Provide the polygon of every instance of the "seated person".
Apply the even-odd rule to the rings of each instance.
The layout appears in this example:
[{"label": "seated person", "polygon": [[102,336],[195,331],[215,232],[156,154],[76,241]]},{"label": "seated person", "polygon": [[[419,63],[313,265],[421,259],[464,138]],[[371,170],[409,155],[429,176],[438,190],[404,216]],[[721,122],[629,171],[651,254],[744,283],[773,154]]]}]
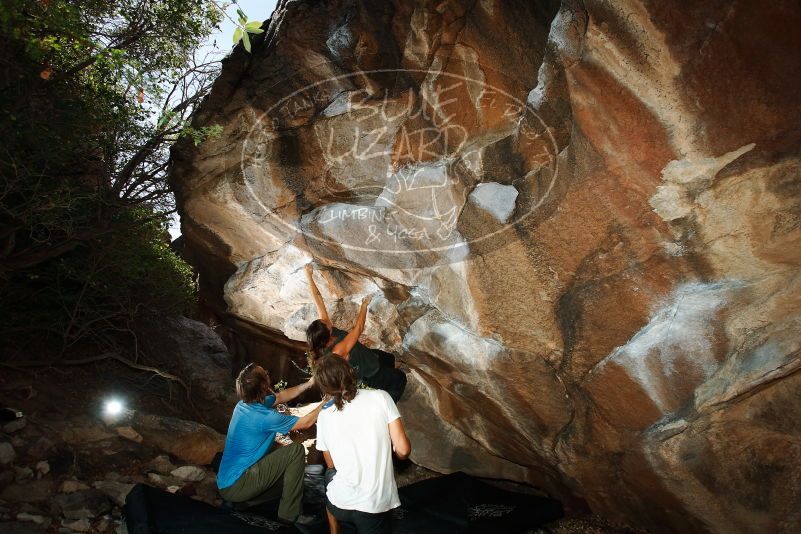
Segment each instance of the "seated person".
[{"label": "seated person", "polygon": [[324,394],[331,395],[334,405],[322,410],[318,420],[316,448],[322,452],[328,467],[337,470],[327,487],[327,513],[332,534],[339,534],[339,521],[353,524],[359,534],[391,533],[391,509],[401,506],[393,470],[392,451],[401,459],[407,458],[412,450],[395,403],[385,391],[357,389],[357,377],[353,368],[341,358],[329,355],[321,357],[314,370],[314,379]]},{"label": "seated person", "polygon": [[358,341],[364,329],[369,298],[363,301],[356,324],[349,333],[334,327],[329,317],[325,304],[313,279],[313,267],[310,263],[305,266],[308,280],[320,319],[313,321],[307,329],[307,340],[312,357],[311,366],[313,367],[315,361],[328,351],[346,360],[356,371],[358,379],[367,386],[388,392],[396,403],[401,397],[407,380],[405,373],[395,367],[395,358],[391,353],[366,347]]},{"label": "seated person", "polygon": [[240,400],[236,405],[230,422],[217,479],[218,488],[223,499],[236,503],[244,502],[254,505],[280,497],[278,519],[288,523],[307,522],[311,519],[301,515],[305,461],[304,447],[299,443],[281,447],[272,447],[276,434],[306,429],[314,425],[325,402],[321,402],[312,412],[300,418],[280,413],[273,406],[290,401],[313,385],[314,379],[297,386],[276,393],[271,390],[271,378],[261,366],[251,363],[241,371],[236,381],[236,390]]}]

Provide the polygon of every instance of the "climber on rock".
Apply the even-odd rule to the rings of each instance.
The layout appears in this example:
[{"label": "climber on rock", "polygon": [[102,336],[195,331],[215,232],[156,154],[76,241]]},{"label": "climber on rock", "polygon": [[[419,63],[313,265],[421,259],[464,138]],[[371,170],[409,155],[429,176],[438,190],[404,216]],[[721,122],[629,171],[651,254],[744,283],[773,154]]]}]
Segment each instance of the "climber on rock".
[{"label": "climber on rock", "polygon": [[385,351],[369,348],[358,341],[364,329],[370,297],[366,297],[362,303],[356,323],[349,332],[334,327],[329,317],[325,304],[313,278],[313,267],[310,262],[305,268],[312,295],[320,318],[312,322],[307,329],[307,340],[309,347],[312,367],[319,358],[328,353],[344,359],[352,366],[361,382],[370,388],[385,390],[396,403],[401,397],[407,382],[405,373],[396,367],[394,355]]},{"label": "climber on rock", "polygon": [[290,401],[314,385],[314,378],[303,384],[277,392],[272,392],[270,376],[262,367],[251,363],[240,372],[236,381],[236,390],[240,400],[236,405],[230,422],[217,478],[218,487],[224,500],[234,503],[246,503],[250,506],[280,497],[278,519],[288,523],[304,524],[314,522],[314,518],[302,514],[303,483],[305,463],[305,449],[300,443],[279,447],[272,446],[277,433],[285,434],[293,430],[302,430],[313,426],[327,399],[306,415],[300,418],[278,412],[273,406]]}]

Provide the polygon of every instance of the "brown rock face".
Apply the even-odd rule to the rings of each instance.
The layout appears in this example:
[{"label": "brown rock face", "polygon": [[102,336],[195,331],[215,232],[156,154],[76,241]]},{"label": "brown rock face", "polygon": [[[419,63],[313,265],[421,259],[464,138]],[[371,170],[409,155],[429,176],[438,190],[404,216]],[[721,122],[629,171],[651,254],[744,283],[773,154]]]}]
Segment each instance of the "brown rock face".
[{"label": "brown rock face", "polygon": [[222,124],[222,138],[175,149],[173,169],[188,250],[199,268],[206,300],[231,315],[300,340],[314,312],[301,266],[313,259],[322,267],[314,274],[337,325],[349,327],[363,295],[373,294],[366,342],[394,351],[411,370],[408,392],[400,404],[414,440],[414,461],[440,471],[458,470],[533,483],[563,498],[583,497],[594,511],[661,531],[795,532],[801,529],[801,401],[797,372],[801,367],[801,98],[801,5],[795,2],[512,1],[308,1],[282,2],[251,55],[235,50],[195,120],[197,125]]},{"label": "brown rock face", "polygon": [[198,465],[205,465],[210,464],[216,454],[223,450],[225,437],[211,428],[196,422],[138,412],[134,412],[130,425],[142,438],[145,443],[156,447],[171,454],[185,462]]}]

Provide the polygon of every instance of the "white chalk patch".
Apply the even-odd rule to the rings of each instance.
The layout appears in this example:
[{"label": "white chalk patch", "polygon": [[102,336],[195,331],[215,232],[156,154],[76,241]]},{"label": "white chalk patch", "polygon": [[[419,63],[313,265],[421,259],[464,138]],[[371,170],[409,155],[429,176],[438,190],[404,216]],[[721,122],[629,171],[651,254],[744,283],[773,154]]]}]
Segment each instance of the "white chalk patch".
[{"label": "white chalk patch", "polygon": [[353,110],[350,101],[350,93],[344,92],[339,94],[336,98],[332,100],[322,113],[326,117],[332,117],[348,113]]},{"label": "white chalk patch", "polygon": [[664,252],[670,256],[676,256],[674,257],[682,256],[686,253],[684,247],[681,243],[675,242],[663,242],[662,245]]},{"label": "white chalk patch", "polygon": [[495,182],[479,183],[469,195],[469,200],[478,207],[489,213],[502,224],[506,224],[514,211],[516,199],[519,193],[514,186],[508,185],[503,185]]},{"label": "white chalk patch", "polygon": [[705,158],[693,157],[682,160],[674,160],[668,163],[662,170],[663,185],[658,186],[656,192],[648,201],[655,211],[664,221],[670,221],[685,217],[692,212],[694,203],[690,193],[692,189],[708,185],[714,178],[717,173],[727,165],[755,147],[755,143],[751,143],[736,150],[715,158],[711,157]]},{"label": "white chalk patch", "polygon": [[668,299],[654,312],[648,324],[644,327],[624,345],[614,350],[611,355],[600,363],[599,368],[611,361],[623,367],[633,379],[639,383],[662,412],[668,411],[668,403],[663,394],[664,386],[676,372],[676,361],[681,359],[682,364],[695,365],[706,380],[719,368],[713,352],[712,326],[716,311],[725,304],[727,292],[739,286],[739,282],[723,281],[715,283],[687,283],[675,289]]},{"label": "white chalk patch", "polygon": [[437,311],[430,311],[412,324],[403,341],[404,351],[418,351],[430,354],[437,354],[441,358],[470,369],[490,369],[494,360],[505,352],[504,347],[496,341],[479,336],[445,317]]},{"label": "white chalk patch", "polygon": [[477,309],[475,301],[469,287],[470,283],[469,262],[465,261],[456,261],[430,268],[428,276],[422,277],[415,288],[419,297],[423,298],[426,303],[440,310],[451,319],[459,323],[469,330],[477,331],[479,327],[478,322],[480,315]]}]

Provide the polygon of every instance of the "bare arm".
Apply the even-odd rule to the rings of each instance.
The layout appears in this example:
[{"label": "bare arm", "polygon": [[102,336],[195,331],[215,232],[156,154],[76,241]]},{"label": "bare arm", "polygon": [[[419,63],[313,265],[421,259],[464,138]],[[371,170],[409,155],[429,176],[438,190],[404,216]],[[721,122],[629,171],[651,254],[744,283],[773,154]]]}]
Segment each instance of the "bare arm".
[{"label": "bare arm", "polygon": [[367,312],[371,297],[367,296],[362,301],[358,317],[356,323],[346,336],[332,348],[332,352],[347,359],[351,350],[355,346],[364,330],[366,322]]},{"label": "bare arm", "polygon": [[401,418],[398,418],[388,424],[393,450],[399,459],[404,459],[408,458],[411,452],[411,444],[407,435]]},{"label": "bare arm", "polygon": [[333,469],[335,468],[332,457],[327,449],[326,451],[322,451],[324,459],[326,465],[329,469]]},{"label": "bare arm", "polygon": [[307,414],[299,418],[294,425],[291,430],[293,431],[298,430],[304,430],[309,428],[315,424],[318,416],[325,404],[329,400],[327,395],[320,404]]},{"label": "bare arm", "polygon": [[319,316],[322,321],[330,326],[332,325],[325,304],[313,278],[313,266],[311,262],[305,265],[305,270],[313,299],[315,303]]},{"label": "bare arm", "polygon": [[275,393],[275,404],[286,403],[292,400],[310,388],[314,385],[314,378],[312,377],[311,379],[301,384]]}]

